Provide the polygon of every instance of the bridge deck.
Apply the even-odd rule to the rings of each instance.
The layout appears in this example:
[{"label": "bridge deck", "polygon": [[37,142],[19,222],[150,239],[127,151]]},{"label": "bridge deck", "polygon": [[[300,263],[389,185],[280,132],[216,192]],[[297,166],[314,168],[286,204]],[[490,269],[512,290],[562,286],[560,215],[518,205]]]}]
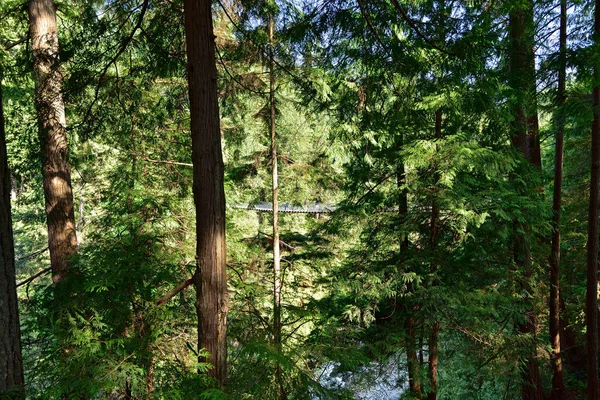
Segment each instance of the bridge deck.
[{"label": "bridge deck", "polygon": [[[337,206],[331,204],[309,203],[302,205],[284,203],[279,205],[278,211],[282,213],[296,213],[315,214],[330,213],[336,210]],[[273,212],[273,207],[271,203],[263,202],[257,203],[247,203],[231,205],[231,208],[237,209],[241,209],[260,212]]]}]

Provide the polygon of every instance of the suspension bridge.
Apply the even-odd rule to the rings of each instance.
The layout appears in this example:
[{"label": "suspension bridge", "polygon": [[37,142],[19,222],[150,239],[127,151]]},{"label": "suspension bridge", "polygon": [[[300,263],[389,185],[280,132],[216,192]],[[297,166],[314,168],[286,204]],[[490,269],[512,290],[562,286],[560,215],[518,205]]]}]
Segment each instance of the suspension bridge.
[{"label": "suspension bridge", "polygon": [[[293,213],[316,214],[330,213],[336,210],[338,206],[331,204],[322,204],[318,202],[310,203],[306,202],[303,204],[294,204],[286,202],[278,204],[278,212],[283,213]],[[254,203],[245,203],[232,205],[231,208],[261,212],[273,212],[273,204],[266,202],[258,202]]]}]

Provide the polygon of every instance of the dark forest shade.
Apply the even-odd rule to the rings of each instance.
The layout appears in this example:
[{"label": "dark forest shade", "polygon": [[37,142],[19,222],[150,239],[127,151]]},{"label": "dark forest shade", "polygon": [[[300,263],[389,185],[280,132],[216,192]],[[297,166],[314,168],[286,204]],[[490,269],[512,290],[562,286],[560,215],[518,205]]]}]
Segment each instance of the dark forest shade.
[{"label": "dark forest shade", "polygon": [[[592,200],[588,205],[590,156],[591,100],[595,46],[578,38],[591,36],[593,15],[566,0],[457,3],[446,0],[396,1],[302,2],[302,11],[284,0],[232,1],[0,1],[0,49],[5,48],[4,103],[8,165],[3,164],[2,203],[6,207],[9,177],[15,250],[3,250],[0,289],[0,326],[2,367],[19,375],[18,333],[16,305],[20,312],[26,397],[35,398],[194,398],[216,394],[237,398],[271,399],[329,397],[321,385],[342,381],[341,394],[387,398],[400,391],[410,398],[573,399],[587,396],[586,364],[590,355],[589,397],[599,398],[597,374],[597,225],[600,184],[599,117],[594,120]],[[55,283],[47,278],[46,228],[49,232]],[[585,344],[586,283],[591,351]],[[65,121],[67,128],[73,187],[69,185]],[[36,58],[36,80],[22,78]],[[585,281],[585,249],[590,249],[590,278]],[[72,216],[74,196],[79,205],[76,235]],[[15,264],[21,296],[14,298]],[[48,215],[42,213],[45,180]],[[585,247],[590,205],[590,245]],[[574,36],[568,48],[566,27]],[[1,239],[11,239],[6,226]]]},{"label": "dark forest shade", "polygon": [[[591,149],[591,169],[588,223],[587,256],[587,279],[586,302],[586,330],[587,352],[587,385],[588,399],[597,400],[600,396],[600,390],[598,378],[598,299],[598,255],[599,245],[598,208],[600,201],[600,87],[598,83],[600,78],[600,64],[595,64],[594,69],[593,108],[593,115]],[[600,0],[596,0],[595,7],[594,42],[597,47],[600,42]]]},{"label": "dark forest shade", "polygon": [[33,54],[33,63],[36,89],[35,96],[41,146],[43,181],[48,230],[48,239],[53,279],[54,283],[61,282],[67,273],[70,259],[77,251],[77,240],[75,224],[70,165],[68,159],[68,148],[64,102],[62,97],[63,75],[61,70],[56,20],[56,7],[52,0],[31,0],[29,4],[29,23]]},{"label": "dark forest shade", "polygon": [[567,23],[567,0],[561,0],[561,18],[560,22],[558,84],[557,106],[558,110],[556,119],[554,177],[553,206],[551,253],[549,260],[550,266],[549,328],[552,351],[551,359],[553,372],[552,377],[552,387],[551,398],[555,400],[562,399],[564,394],[561,348],[560,321],[560,257],[561,229],[560,224],[561,220],[564,140],[565,120],[562,109],[565,103],[566,67]]},{"label": "dark forest shade", "polygon": [[[513,94],[512,106],[513,118],[511,133],[513,146],[519,151],[525,159],[537,169],[541,168],[541,159],[538,132],[538,122],[536,92],[536,76],[535,71],[533,2],[529,2],[511,11],[509,17],[510,42],[509,51],[509,79]],[[525,293],[531,293],[532,265],[530,245],[530,227],[520,222],[514,221],[514,261],[523,273],[519,290]],[[523,400],[543,400],[543,395],[535,343],[529,343],[522,357],[522,387],[521,392]],[[523,336],[535,338],[537,319],[532,304],[527,304],[528,309],[525,317],[525,321],[519,324],[518,329]],[[535,187],[526,187],[523,192],[524,196],[535,191]],[[528,186],[532,185],[530,176]]]},{"label": "dark forest shade", "polygon": [[185,0],[184,6],[191,126],[193,170],[193,188],[196,211],[196,228],[197,240],[196,261],[197,265],[196,278],[198,326],[198,335],[199,347],[207,350],[210,356],[207,360],[215,367],[208,372],[213,377],[224,387],[226,379],[226,362],[227,354],[226,331],[226,318],[228,310],[228,302],[226,272],[224,172],[222,155],[217,87],[217,74],[215,62],[215,48],[212,21],[211,2],[207,0]]},{"label": "dark forest shade", "polygon": [[20,333],[15,276],[14,251],[10,199],[11,190],[7,157],[2,100],[2,90],[0,85],[0,399],[3,392],[18,390],[23,384],[23,372],[20,342]]}]

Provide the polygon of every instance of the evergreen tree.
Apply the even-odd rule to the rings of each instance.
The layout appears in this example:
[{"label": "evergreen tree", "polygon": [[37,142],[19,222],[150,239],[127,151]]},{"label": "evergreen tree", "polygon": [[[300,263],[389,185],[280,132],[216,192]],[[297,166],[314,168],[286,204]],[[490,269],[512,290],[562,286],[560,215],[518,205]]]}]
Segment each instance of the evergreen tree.
[{"label": "evergreen tree", "polygon": [[194,200],[196,207],[196,234],[197,238],[196,263],[197,268],[195,273],[197,297],[196,304],[198,319],[198,348],[204,348],[210,355],[207,360],[215,367],[208,373],[215,378],[221,387],[225,385],[227,373],[226,317],[229,308],[228,303],[226,272],[225,232],[225,198],[223,182],[223,166],[217,92],[214,40],[211,3],[207,0],[189,0],[184,3],[190,108],[194,173]]},{"label": "evergreen tree", "polygon": [[48,239],[54,283],[59,283],[68,275],[69,260],[77,251],[77,241],[70,167],[68,159],[68,143],[66,129],[65,108],[62,91],[63,78],[59,54],[59,47],[56,18],[56,6],[52,0],[32,0],[29,4],[29,17],[36,87],[36,94],[35,98],[42,151],[42,168],[44,179],[44,190],[48,228]]},{"label": "evergreen tree", "polygon": [[[22,392],[24,383],[18,306],[17,299],[16,281],[12,224],[10,200],[11,187],[6,146],[6,138],[4,124],[4,116],[2,100],[2,86],[0,81],[0,254],[0,273],[2,277],[0,283],[0,395],[5,394],[12,397],[16,397]],[[4,74],[0,73],[0,78]]]},{"label": "evergreen tree", "polygon": [[[592,96],[593,117],[591,143],[591,169],[588,226],[587,265],[586,317],[587,370],[587,390],[588,400],[600,398],[600,389],[598,379],[598,310],[597,306],[598,288],[598,247],[599,243],[598,228],[598,209],[600,205],[600,115],[598,110],[600,106],[600,87],[597,82],[600,78],[600,65],[594,63],[594,84]],[[597,48],[600,39],[600,2],[595,3],[594,44]]]}]

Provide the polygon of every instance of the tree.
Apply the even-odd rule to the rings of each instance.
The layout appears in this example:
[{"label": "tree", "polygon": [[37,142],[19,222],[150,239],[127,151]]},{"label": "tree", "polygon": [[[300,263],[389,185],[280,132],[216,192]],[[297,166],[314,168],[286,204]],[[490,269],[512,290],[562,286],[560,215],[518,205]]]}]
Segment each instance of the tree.
[{"label": "tree", "polygon": [[4,392],[19,391],[24,383],[20,338],[19,315],[17,301],[13,236],[10,200],[11,187],[6,145],[2,99],[2,89],[0,84],[0,395]]},{"label": "tree", "polygon": [[[541,167],[541,159],[538,132],[538,122],[536,92],[536,76],[535,71],[533,2],[529,1],[524,4],[520,4],[509,12],[509,36],[510,46],[509,61],[510,85],[514,92],[514,98],[512,106],[513,118],[511,129],[511,137],[513,145],[521,154],[524,159],[534,167],[537,172]],[[523,370],[522,395],[523,400],[539,400],[543,399],[539,367],[537,363],[537,351],[533,342],[536,335],[537,318],[532,305],[528,304],[524,322],[518,324],[520,331],[525,337],[529,337],[526,354],[523,358],[525,366]],[[514,244],[514,262],[523,274],[520,290],[531,294],[531,282],[533,271],[530,244],[530,227],[526,224],[515,221]],[[525,178],[527,183],[521,190],[525,195],[535,192],[532,173],[525,166],[520,172],[519,180]]]},{"label": "tree", "polygon": [[[589,400],[597,400],[600,396],[600,390],[598,378],[598,261],[599,240],[598,233],[598,208],[600,204],[600,63],[594,63],[594,84],[592,96],[592,103],[593,117],[591,139],[591,168],[587,247],[587,279],[586,302],[586,333],[587,355],[587,392]],[[595,1],[595,18],[593,40],[596,51],[600,43],[600,0]]]},{"label": "tree", "polygon": [[184,10],[190,109],[190,121],[192,140],[192,156],[194,172],[193,183],[194,200],[196,209],[196,238],[197,242],[195,283],[197,292],[196,307],[198,318],[198,347],[205,349],[210,355],[206,359],[215,367],[209,372],[223,388],[226,381],[227,344],[226,337],[226,320],[228,309],[228,301],[226,271],[224,170],[221,148],[221,139],[217,90],[217,76],[211,2],[207,0],[184,0]]},{"label": "tree", "polygon": [[553,206],[551,254],[549,259],[550,263],[550,272],[549,327],[552,350],[552,398],[558,400],[563,397],[564,389],[562,366],[560,329],[560,261],[561,227],[562,189],[563,172],[565,120],[563,108],[565,104],[567,25],[567,0],[560,0],[559,64],[558,73],[557,115],[556,119],[555,146],[554,177]]},{"label": "tree", "polygon": [[[280,245],[279,232],[279,202],[277,142],[276,121],[275,86],[274,55],[274,17],[271,12],[268,19],[269,62],[268,60],[269,78],[269,130],[271,142],[272,186],[272,204],[273,210],[272,215],[273,221],[273,276],[274,280],[273,289],[273,338],[276,349],[280,352],[282,347],[281,338],[282,323],[281,316],[281,294],[282,290],[281,267]],[[283,400],[287,398],[283,382],[281,366],[276,366],[276,378],[278,382],[279,398]]]},{"label": "tree", "polygon": [[53,283],[60,283],[68,274],[69,260],[77,252],[77,240],[74,213],[70,166],[68,159],[68,144],[66,128],[65,109],[62,92],[63,78],[59,54],[59,45],[56,20],[56,7],[53,0],[31,0],[29,4],[29,21],[32,44],[34,70],[36,89],[35,100],[38,118],[39,134],[42,150],[42,161],[43,181],[48,231],[48,239],[53,279]]}]

